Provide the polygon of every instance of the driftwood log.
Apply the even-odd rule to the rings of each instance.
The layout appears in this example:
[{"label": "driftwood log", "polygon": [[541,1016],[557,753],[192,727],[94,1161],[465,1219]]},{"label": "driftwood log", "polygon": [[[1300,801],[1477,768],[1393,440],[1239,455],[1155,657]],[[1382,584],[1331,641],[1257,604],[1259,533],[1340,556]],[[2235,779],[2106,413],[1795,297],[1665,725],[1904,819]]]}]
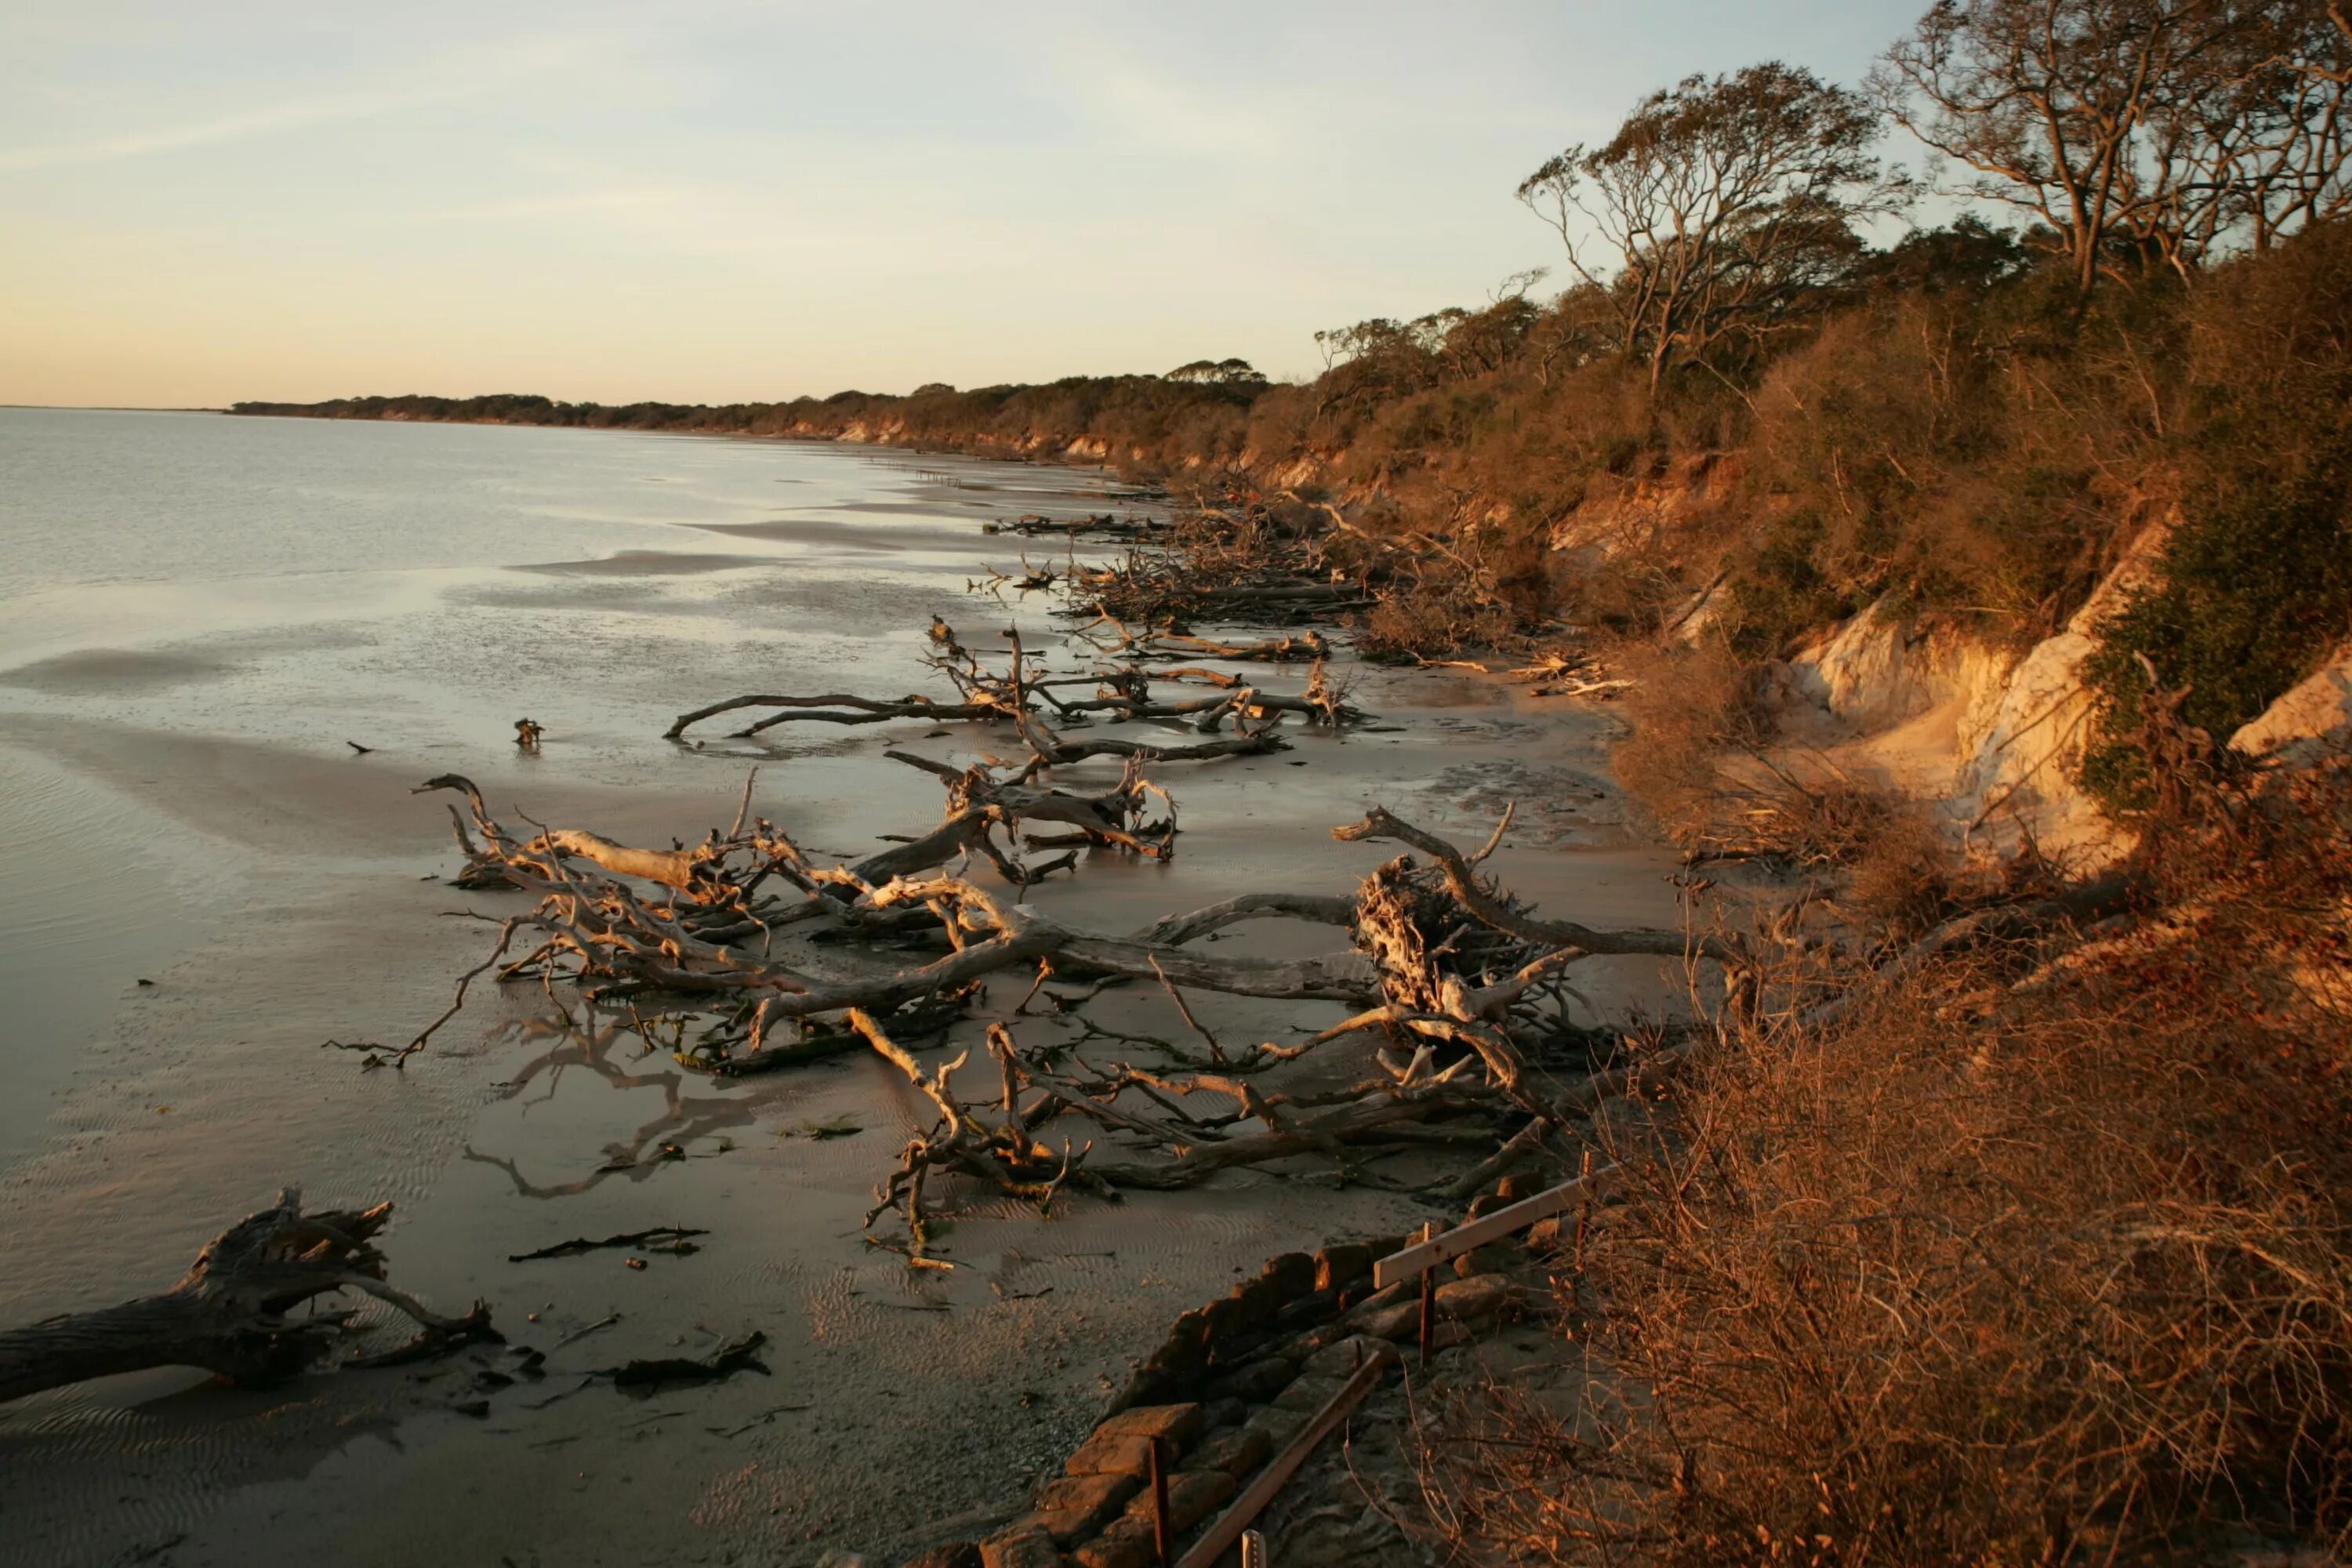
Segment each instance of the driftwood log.
[{"label": "driftwood log", "polygon": [[168,1366],[199,1367],[247,1387],[284,1381],[319,1362],[340,1339],[351,1314],[341,1310],[289,1318],[293,1309],[323,1295],[348,1290],[383,1300],[419,1324],[428,1342],[451,1344],[497,1337],[480,1303],[466,1318],[444,1318],[385,1282],[383,1259],[372,1242],[392,1214],[388,1202],[365,1210],[303,1213],[298,1191],[289,1188],[273,1204],[230,1227],[204,1247],[181,1280],[168,1290],[102,1309],[50,1319],[0,1335],[0,1402],[106,1375]]}]

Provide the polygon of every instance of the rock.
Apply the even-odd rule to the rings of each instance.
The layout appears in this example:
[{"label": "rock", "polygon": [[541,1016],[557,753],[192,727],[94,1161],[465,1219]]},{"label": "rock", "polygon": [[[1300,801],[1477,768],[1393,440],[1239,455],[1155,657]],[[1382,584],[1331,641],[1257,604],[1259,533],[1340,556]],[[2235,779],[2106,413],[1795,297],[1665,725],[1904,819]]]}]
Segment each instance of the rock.
[{"label": "rock", "polygon": [[1370,1274],[1375,1258],[1371,1247],[1368,1244],[1353,1243],[1327,1247],[1315,1255],[1315,1289],[1321,1290],[1337,1290]]},{"label": "rock", "polygon": [[1339,1309],[1339,1297],[1337,1291],[1318,1289],[1288,1301],[1276,1315],[1276,1327],[1285,1331],[1295,1331],[1325,1321]]},{"label": "rock", "polygon": [[1096,1436],[1109,1434],[1118,1437],[1164,1437],[1179,1447],[1199,1436],[1203,1426],[1202,1408],[1196,1402],[1132,1407],[1111,1416],[1098,1426]]},{"label": "rock", "polygon": [[1244,1430],[1261,1432],[1267,1440],[1269,1452],[1277,1452],[1287,1446],[1307,1424],[1309,1414],[1294,1411],[1276,1405],[1261,1409],[1251,1419]]},{"label": "rock", "polygon": [[1349,1310],[1341,1321],[1360,1329],[1371,1316],[1400,1302],[1418,1297],[1418,1279],[1410,1279],[1399,1281],[1373,1292]]},{"label": "rock", "polygon": [[1507,1175],[1498,1182],[1496,1194],[1506,1204],[1518,1201],[1533,1194],[1520,1177],[1516,1175]]},{"label": "rock", "polygon": [[[1287,1299],[1279,1280],[1263,1275],[1234,1286],[1228,1299],[1231,1304],[1219,1338],[1228,1338],[1263,1329],[1271,1323]],[[1212,1341],[1213,1357],[1221,1347]]]},{"label": "rock", "polygon": [[1302,1252],[1289,1252],[1274,1256],[1265,1262],[1260,1278],[1272,1285],[1281,1299],[1286,1300],[1304,1295],[1318,1287],[1317,1258]]},{"label": "rock", "polygon": [[1076,1549],[1072,1559],[1083,1568],[1154,1568],[1157,1559],[1155,1537],[1150,1522],[1124,1515],[1098,1535]]},{"label": "rock", "polygon": [[1346,1381],[1344,1377],[1302,1378],[1295,1382],[1275,1399],[1272,1407],[1310,1416],[1326,1404]]},{"label": "rock", "polygon": [[1247,1420],[1251,1412],[1251,1405],[1237,1398],[1223,1398],[1207,1402],[1203,1406],[1203,1430],[1211,1432],[1223,1428],[1240,1426]]},{"label": "rock", "polygon": [[1414,1299],[1364,1313],[1351,1315],[1351,1320],[1363,1335],[1388,1341],[1395,1341],[1417,1336],[1420,1320],[1420,1301]]},{"label": "rock", "polygon": [[1299,1376],[1325,1380],[1346,1380],[1370,1361],[1394,1362],[1398,1353],[1394,1346],[1384,1338],[1369,1335],[1358,1335],[1328,1346],[1307,1360],[1299,1370]]},{"label": "rock", "polygon": [[1208,1303],[1198,1310],[1202,1326],[1201,1342],[1207,1352],[1213,1357],[1223,1342],[1255,1325],[1247,1321],[1253,1307],[1246,1306],[1237,1294]]},{"label": "rock", "polygon": [[[1208,1518],[1218,1507],[1234,1496],[1239,1488],[1235,1477],[1221,1469],[1179,1471],[1168,1478],[1169,1512],[1172,1533],[1180,1537]],[[1130,1505],[1129,1517],[1140,1519],[1149,1532],[1152,1502],[1148,1494]]]},{"label": "rock", "polygon": [[[1509,1279],[1501,1274],[1488,1273],[1439,1284],[1434,1296],[1439,1321],[1468,1321],[1490,1318],[1524,1303],[1524,1293]],[[1420,1304],[1417,1298],[1350,1318],[1362,1335],[1388,1341],[1400,1341],[1417,1338],[1420,1327]]]},{"label": "rock", "polygon": [[1496,1194],[1486,1194],[1475,1198],[1466,1211],[1465,1221],[1475,1220],[1507,1205],[1507,1201]]},{"label": "rock", "polygon": [[1343,1318],[1325,1322],[1297,1335],[1285,1345],[1285,1352],[1293,1361],[1302,1360],[1330,1344],[1349,1337],[1356,1331],[1349,1319]]},{"label": "rock", "polygon": [[983,1562],[981,1548],[977,1542],[963,1541],[935,1545],[908,1559],[902,1568],[982,1568]]},{"label": "rock", "polygon": [[1132,1474],[1099,1473],[1057,1478],[1040,1489],[1036,1498],[1037,1516],[1056,1546],[1066,1547],[1097,1532],[1121,1510],[1143,1482]]},{"label": "rock", "polygon": [[1217,1469],[1238,1479],[1255,1469],[1273,1452],[1272,1435],[1264,1427],[1253,1425],[1238,1426],[1218,1434],[1201,1446],[1183,1464],[1186,1470]]},{"label": "rock", "polygon": [[1206,1392],[1210,1398],[1235,1398],[1256,1404],[1268,1402],[1292,1381],[1298,1370],[1286,1359],[1276,1354],[1255,1359],[1210,1382]]},{"label": "rock", "polygon": [[1137,1405],[1157,1404],[1181,1399],[1199,1393],[1202,1377],[1200,1370],[1181,1373],[1148,1362],[1136,1370],[1108,1408],[1114,1414]]},{"label": "rock", "polygon": [[1208,1338],[1212,1324],[1208,1309],[1196,1309],[1179,1316],[1160,1347],[1137,1369],[1110,1407],[1115,1412],[1135,1405],[1165,1404],[1196,1394],[1209,1361]]},{"label": "rock", "polygon": [[868,1568],[869,1560],[865,1554],[838,1548],[825,1550],[817,1559],[814,1568]]},{"label": "rock", "polygon": [[1013,1522],[982,1541],[979,1549],[983,1568],[1062,1568],[1063,1559],[1043,1522],[1034,1517]]},{"label": "rock", "polygon": [[1531,1252],[1549,1253],[1572,1243],[1576,1220],[1573,1215],[1553,1215],[1538,1221],[1525,1235],[1525,1245]]},{"label": "rock", "polygon": [[1519,1293],[1512,1281],[1499,1274],[1490,1273],[1441,1284],[1435,1291],[1435,1307],[1441,1318],[1465,1321],[1492,1316],[1518,1302]]},{"label": "rock", "polygon": [[1068,1476],[1120,1475],[1141,1478],[1149,1475],[1150,1441],[1148,1436],[1126,1435],[1097,1431],[1068,1457],[1064,1468]]},{"label": "rock", "polygon": [[1517,1248],[1502,1244],[1490,1244],[1476,1247],[1454,1261],[1454,1271],[1461,1279],[1491,1273],[1516,1266],[1526,1260]]}]

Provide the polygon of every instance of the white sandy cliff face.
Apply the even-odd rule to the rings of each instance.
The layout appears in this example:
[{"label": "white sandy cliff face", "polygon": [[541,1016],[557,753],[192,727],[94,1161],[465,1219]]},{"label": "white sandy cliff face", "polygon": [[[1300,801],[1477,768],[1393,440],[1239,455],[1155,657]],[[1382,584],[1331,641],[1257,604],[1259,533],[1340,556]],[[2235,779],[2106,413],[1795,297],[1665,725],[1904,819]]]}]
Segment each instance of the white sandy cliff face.
[{"label": "white sandy cliff face", "polygon": [[2129,850],[2130,839],[2076,784],[2095,708],[2083,671],[2095,648],[2094,630],[2149,581],[2171,524],[2169,516],[2148,527],[2061,632],[2022,651],[1990,646],[1951,629],[1908,626],[1882,603],[1871,605],[1787,663],[1781,679],[1782,706],[1799,742],[1819,748],[1838,766],[1938,805],[1951,829],[1974,847],[2006,847],[2029,835],[2043,852],[2092,870]]},{"label": "white sandy cliff face", "polygon": [[2313,762],[2330,751],[2352,748],[2352,640],[2338,647],[2327,663],[2276,700],[2264,713],[2242,727],[2231,737],[2231,745],[2249,755],[2273,757],[2290,765]]},{"label": "white sandy cliff face", "polygon": [[[1791,740],[1825,754],[1836,766],[1938,805],[1953,829],[1977,847],[2006,847],[2028,833],[2042,850],[2091,870],[2129,851],[2131,833],[2107,818],[2076,783],[2095,705],[2083,680],[2098,626],[2150,582],[2175,519],[2168,514],[2143,531],[2125,556],[2060,632],[2023,651],[1990,647],[1951,630],[1910,627],[1881,604],[1873,605],[1792,658],[1780,672],[1780,699]],[[2352,642],[2231,739],[2239,751],[2295,765],[2352,744]]]}]

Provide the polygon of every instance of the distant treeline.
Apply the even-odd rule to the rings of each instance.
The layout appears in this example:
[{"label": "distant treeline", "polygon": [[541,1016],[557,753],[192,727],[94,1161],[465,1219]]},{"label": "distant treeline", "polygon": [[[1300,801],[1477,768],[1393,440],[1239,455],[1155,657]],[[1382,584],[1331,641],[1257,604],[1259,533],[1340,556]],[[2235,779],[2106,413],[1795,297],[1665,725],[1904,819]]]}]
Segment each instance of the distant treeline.
[{"label": "distant treeline", "polygon": [[1028,454],[1094,439],[1128,455],[1139,447],[1180,461],[1191,455],[1236,457],[1251,407],[1269,384],[1244,362],[1231,361],[1182,367],[1170,374],[1066,378],[1045,384],[1013,384],[961,390],[936,383],[902,395],[850,391],[780,402],[715,405],[571,403],[530,394],[501,394],[459,398],[419,395],[341,398],[317,404],[238,403],[230,411],[240,415],[498,424],[863,439],[941,449]]}]

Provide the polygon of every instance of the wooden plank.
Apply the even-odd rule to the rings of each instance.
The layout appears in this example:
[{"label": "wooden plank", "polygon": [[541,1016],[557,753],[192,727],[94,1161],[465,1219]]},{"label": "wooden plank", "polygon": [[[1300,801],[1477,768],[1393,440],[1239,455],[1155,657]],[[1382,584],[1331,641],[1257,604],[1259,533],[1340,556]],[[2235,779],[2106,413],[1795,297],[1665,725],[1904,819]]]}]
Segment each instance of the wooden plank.
[{"label": "wooden plank", "polygon": [[1269,1464],[1184,1555],[1177,1568],[1213,1568],[1222,1555],[1238,1541],[1249,1524],[1277,1494],[1315,1447],[1342,1422],[1356,1405],[1381,1381],[1394,1358],[1383,1355],[1366,1363],[1319,1409],[1305,1429]]},{"label": "wooden plank", "polygon": [[1603,1177],[1619,1169],[1612,1164],[1545,1191],[1402,1249],[1374,1263],[1374,1284],[1381,1288],[1411,1278],[1426,1268],[1454,1260],[1489,1241],[1511,1235],[1569,1207]]}]

